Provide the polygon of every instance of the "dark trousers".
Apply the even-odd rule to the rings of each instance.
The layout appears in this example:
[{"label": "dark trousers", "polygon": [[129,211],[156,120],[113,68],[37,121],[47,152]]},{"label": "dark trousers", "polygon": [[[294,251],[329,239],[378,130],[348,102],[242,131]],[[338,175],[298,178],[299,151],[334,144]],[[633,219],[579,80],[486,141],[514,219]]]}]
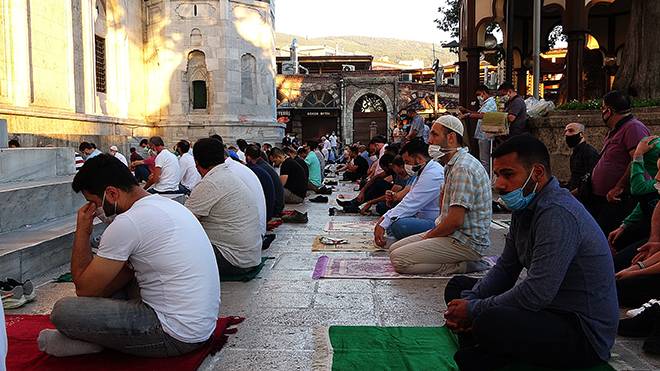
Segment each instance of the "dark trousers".
[{"label": "dark trousers", "polygon": [[620,226],[623,221],[632,211],[638,202],[629,195],[621,195],[622,201],[615,203],[609,203],[605,197],[593,195],[589,196],[587,200],[581,200],[584,202],[585,206],[594,218],[606,236],[612,231]]},{"label": "dark trousers", "polygon": [[223,257],[221,253],[217,247],[213,246],[213,250],[215,254],[220,276],[225,275],[240,275],[251,271],[256,267],[243,268],[237,267],[233,265],[227,260]]},{"label": "dark trousers", "polygon": [[617,253],[613,256],[615,273],[627,268],[631,266],[632,260],[638,253],[637,249],[643,245],[648,241],[648,235],[647,238],[631,243],[626,247],[622,249],[617,251]]},{"label": "dark trousers", "polygon": [[347,171],[343,173],[343,179],[344,181],[348,181],[355,182],[361,179],[362,179],[363,176],[355,172],[351,172]]},{"label": "dark trousers", "polygon": [[149,168],[145,165],[140,165],[135,167],[135,176],[139,183],[140,182],[144,181],[144,182],[148,181],[148,178],[150,174]]},{"label": "dark trousers", "polygon": [[[459,349],[454,357],[460,370],[494,370],[515,363],[523,363],[535,366],[553,368],[567,368],[590,367],[602,362],[598,357],[583,332],[577,316],[567,312],[544,310],[535,312],[512,306],[498,306],[484,311],[474,320],[471,332],[459,336]],[[473,287],[478,280],[470,277],[458,276],[450,280],[445,291],[446,302],[460,298],[460,293]]]},{"label": "dark trousers", "polygon": [[617,293],[620,306],[635,308],[640,306],[651,299],[660,299],[660,274],[654,274],[634,277],[616,281]]}]

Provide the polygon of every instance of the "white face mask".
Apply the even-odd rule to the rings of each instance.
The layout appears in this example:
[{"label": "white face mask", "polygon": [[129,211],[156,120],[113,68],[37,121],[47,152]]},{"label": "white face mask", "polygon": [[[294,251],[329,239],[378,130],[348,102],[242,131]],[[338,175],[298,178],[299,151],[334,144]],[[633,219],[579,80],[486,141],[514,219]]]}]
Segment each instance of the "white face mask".
[{"label": "white face mask", "polygon": [[415,171],[413,169],[413,165],[405,164],[404,166],[405,170],[409,176],[411,176],[415,175]]},{"label": "white face mask", "polygon": [[95,212],[95,216],[100,219],[103,223],[108,224],[110,224],[114,219],[116,215],[117,204],[115,201],[114,208],[115,210],[113,215],[111,216],[107,216],[104,211],[103,206],[105,203],[105,191],[104,193],[101,207],[98,207]]},{"label": "white face mask", "polygon": [[656,182],[654,185],[654,186],[660,195],[660,182]]},{"label": "white face mask", "polygon": [[431,144],[428,148],[428,153],[431,158],[435,161],[439,161],[440,158],[444,157],[447,153],[448,152],[444,151],[440,145]]}]

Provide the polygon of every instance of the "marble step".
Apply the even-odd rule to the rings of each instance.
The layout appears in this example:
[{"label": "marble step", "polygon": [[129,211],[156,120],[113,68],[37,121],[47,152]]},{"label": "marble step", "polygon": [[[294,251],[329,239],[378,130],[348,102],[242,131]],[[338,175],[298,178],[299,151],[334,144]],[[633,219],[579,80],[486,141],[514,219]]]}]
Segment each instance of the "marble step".
[{"label": "marble step", "polygon": [[[6,233],[0,234],[0,280],[9,277],[19,280],[33,279],[60,266],[70,263],[71,252],[76,224],[76,215],[73,214],[54,220]],[[100,235],[106,226],[95,219],[94,236]]]},{"label": "marble step", "polygon": [[72,148],[54,147],[50,147],[30,148],[29,147],[12,149],[6,148],[0,149],[0,183],[40,180],[61,176],[71,175],[75,175],[75,167],[74,152]]},{"label": "marble step", "polygon": [[5,183],[0,183],[0,229],[0,233],[4,233],[66,216],[77,212],[78,208],[83,205],[85,201],[83,195],[74,193],[71,187],[73,176],[68,175],[41,180]]}]

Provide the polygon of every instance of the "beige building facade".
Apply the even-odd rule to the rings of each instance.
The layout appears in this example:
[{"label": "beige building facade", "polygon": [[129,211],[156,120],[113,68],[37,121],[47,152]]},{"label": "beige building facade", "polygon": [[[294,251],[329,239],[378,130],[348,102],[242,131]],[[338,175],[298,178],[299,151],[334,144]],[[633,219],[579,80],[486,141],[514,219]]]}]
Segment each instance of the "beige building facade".
[{"label": "beige building facade", "polygon": [[23,146],[74,146],[84,140],[95,142],[103,152],[111,145],[118,145],[125,151],[144,137],[160,134],[169,144],[184,139],[193,140],[213,134],[221,134],[228,142],[240,138],[265,142],[277,142],[284,132],[283,125],[276,123],[274,37],[274,4],[270,1],[244,0],[145,0],[0,0],[0,118],[7,121],[10,138],[18,138]]}]

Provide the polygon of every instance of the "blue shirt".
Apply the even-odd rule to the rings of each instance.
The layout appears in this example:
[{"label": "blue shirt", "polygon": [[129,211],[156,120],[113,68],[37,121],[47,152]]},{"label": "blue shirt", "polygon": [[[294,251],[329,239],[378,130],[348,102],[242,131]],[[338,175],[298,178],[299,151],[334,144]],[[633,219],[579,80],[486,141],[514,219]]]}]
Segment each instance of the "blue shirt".
[{"label": "blue shirt", "polygon": [[389,228],[392,223],[398,219],[408,217],[415,217],[432,221],[436,219],[440,212],[439,202],[441,190],[444,183],[444,169],[442,165],[435,161],[429,161],[424,167],[413,183],[410,190],[402,200],[396,206],[385,213],[380,224],[384,229]]},{"label": "blue shirt", "polygon": [[[462,297],[468,300],[469,315],[474,319],[489,308],[500,306],[511,306],[531,311],[550,310],[574,313],[580,321],[581,329],[600,358],[607,362],[617,332],[619,313],[612,258],[607,239],[596,222],[583,206],[567,190],[560,187],[558,182],[554,177],[536,196],[528,207],[512,214],[512,222],[503,253],[497,263],[475,287],[462,293]],[[520,283],[516,282],[523,268],[527,268],[527,276]]]}]

